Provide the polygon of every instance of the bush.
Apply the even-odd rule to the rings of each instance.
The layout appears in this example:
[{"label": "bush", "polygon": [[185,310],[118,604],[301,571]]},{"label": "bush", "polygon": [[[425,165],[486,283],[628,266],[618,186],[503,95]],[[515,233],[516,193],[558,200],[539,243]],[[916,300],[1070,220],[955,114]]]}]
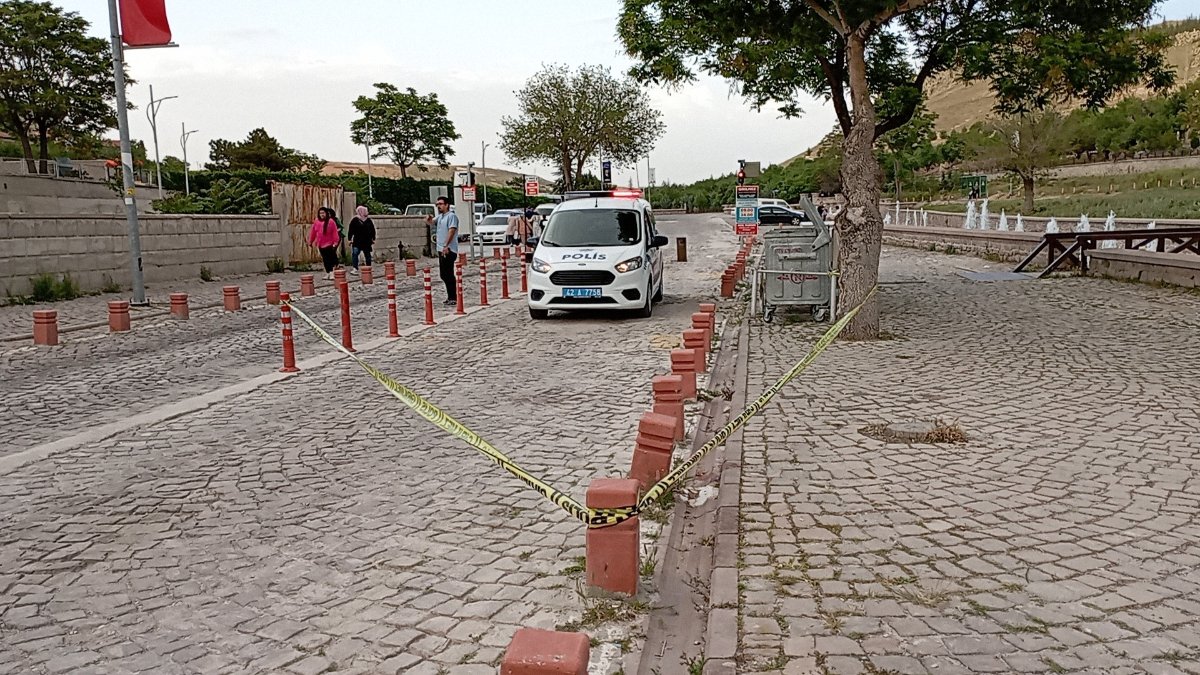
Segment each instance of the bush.
[{"label": "bush", "polygon": [[82,293],[78,284],[69,274],[65,274],[58,280],[51,274],[43,274],[30,279],[30,284],[32,288],[31,299],[36,302],[51,302],[59,300],[68,300],[80,297]]},{"label": "bush", "polygon": [[266,261],[268,273],[281,273],[286,271],[286,266],[282,258],[274,257]]},{"label": "bush", "polygon": [[122,292],[123,288],[122,285],[115,281],[113,279],[110,275],[106,274],[103,276],[104,282],[100,292],[109,294]]},{"label": "bush", "polygon": [[201,266],[199,274],[201,280],[205,282],[209,282],[213,281],[213,276],[210,268],[206,266]]},{"label": "bush", "polygon": [[195,194],[177,194],[151,202],[152,207],[160,213],[169,214],[196,214],[205,212],[205,205],[200,197]]},{"label": "bush", "polygon": [[236,178],[213,182],[202,198],[205,213],[216,214],[254,214],[269,211],[268,198],[256,190],[248,181]]}]

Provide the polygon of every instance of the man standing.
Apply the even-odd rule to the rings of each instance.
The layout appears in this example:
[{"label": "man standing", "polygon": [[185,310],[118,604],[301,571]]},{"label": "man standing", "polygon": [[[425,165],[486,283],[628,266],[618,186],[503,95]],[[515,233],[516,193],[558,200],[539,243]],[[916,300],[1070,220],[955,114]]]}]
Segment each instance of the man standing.
[{"label": "man standing", "polygon": [[439,260],[439,274],[446,287],[447,293],[447,299],[444,304],[448,306],[456,304],[458,291],[455,280],[455,264],[458,254],[458,235],[459,223],[457,215],[451,211],[449,201],[444,197],[439,197],[436,202],[437,216],[426,216],[427,225],[436,222],[436,243]]}]

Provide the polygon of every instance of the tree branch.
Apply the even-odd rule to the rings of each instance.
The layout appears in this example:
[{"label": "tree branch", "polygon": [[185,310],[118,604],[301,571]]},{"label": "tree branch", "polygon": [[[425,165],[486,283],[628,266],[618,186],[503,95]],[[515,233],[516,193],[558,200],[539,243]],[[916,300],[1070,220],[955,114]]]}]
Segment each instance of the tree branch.
[{"label": "tree branch", "polygon": [[817,53],[816,58],[830,86],[830,98],[834,106],[843,135],[848,134],[852,124],[852,120],[845,100],[844,83],[844,68],[841,64],[841,58],[836,66],[823,56]]},{"label": "tree branch", "polygon": [[931,49],[929,54],[913,83],[913,87],[917,90],[918,94],[898,112],[884,120],[876,126],[875,137],[877,139],[888,132],[904,125],[910,120],[923,99],[923,90],[924,84],[938,66],[942,65],[940,49],[941,44],[934,44]]},{"label": "tree branch", "polygon": [[848,26],[844,20],[840,20],[818,4],[817,0],[805,0],[805,4],[827,23],[836,30],[839,34],[844,35],[848,30]]},{"label": "tree branch", "polygon": [[893,8],[885,9],[878,14],[864,22],[858,27],[858,31],[868,31],[873,28],[882,25],[891,19],[902,14],[916,10],[930,3],[933,0],[904,0]]}]

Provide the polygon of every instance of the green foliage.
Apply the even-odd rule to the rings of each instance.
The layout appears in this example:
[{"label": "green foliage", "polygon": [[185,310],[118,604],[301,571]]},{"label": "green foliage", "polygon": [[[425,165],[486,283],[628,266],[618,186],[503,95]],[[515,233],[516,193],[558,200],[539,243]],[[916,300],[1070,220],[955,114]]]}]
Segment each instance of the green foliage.
[{"label": "green foliage", "polygon": [[245,140],[240,142],[217,139],[210,141],[210,153],[211,161],[205,166],[214,170],[229,170],[262,169],[270,171],[295,171],[303,169],[317,172],[326,163],[313,155],[307,154],[282,146],[278,140],[272,137],[262,127],[251,131]]},{"label": "green foliage", "polygon": [[51,302],[61,300],[68,300],[80,297],[82,293],[78,284],[68,273],[58,278],[51,274],[43,274],[30,279],[31,291],[30,298],[36,302]]},{"label": "green foliage", "polygon": [[389,83],[375,83],[376,93],[374,97],[360,96],[352,103],[361,116],[351,123],[351,139],[358,145],[366,145],[376,148],[373,157],[386,157],[400,167],[402,178],[408,176],[408,167],[432,160],[443,168],[448,166],[448,157],[452,152],[448,142],[460,138],[448,116],[448,112],[435,93],[420,95],[411,87],[403,91]]},{"label": "green foliage", "polygon": [[123,286],[117,282],[109,275],[103,275],[104,282],[100,290],[101,293],[110,294],[120,293],[123,289]]},{"label": "green foliage", "polygon": [[573,72],[565,65],[548,65],[531,77],[516,95],[519,111],[517,117],[502,117],[501,149],[515,162],[544,162],[557,166],[565,189],[573,189],[587,162],[599,152],[616,165],[630,165],[647,154],[664,131],[660,112],[651,107],[648,94],[631,79],[613,77],[609,69],[603,66],[583,66]]},{"label": "green foliage", "polygon": [[206,266],[201,266],[199,273],[200,279],[205,282],[211,282],[214,278],[211,269]]},{"label": "green foliage", "polygon": [[[168,197],[151,201],[152,208],[159,213],[170,214],[196,214],[205,212],[205,204],[198,193],[187,194],[177,193]],[[164,175],[164,185],[167,179]]]},{"label": "green foliage", "polygon": [[209,189],[205,191],[201,199],[205,208],[205,213],[218,214],[254,214],[268,212],[270,208],[267,198],[262,194],[249,182],[241,179],[235,178],[213,182]]},{"label": "green foliage", "polygon": [[100,133],[116,125],[115,92],[111,72],[111,55],[107,39],[88,37],[89,23],[74,12],[65,12],[51,3],[28,0],[9,0],[0,4],[0,127],[17,138],[31,174],[39,170],[34,163],[33,141],[38,142],[37,155],[42,161],[40,172],[48,172],[51,139],[68,139]]},{"label": "green foliage", "polygon": [[271,258],[266,261],[266,266],[269,273],[282,273],[286,271],[286,265],[282,258],[276,256]]}]

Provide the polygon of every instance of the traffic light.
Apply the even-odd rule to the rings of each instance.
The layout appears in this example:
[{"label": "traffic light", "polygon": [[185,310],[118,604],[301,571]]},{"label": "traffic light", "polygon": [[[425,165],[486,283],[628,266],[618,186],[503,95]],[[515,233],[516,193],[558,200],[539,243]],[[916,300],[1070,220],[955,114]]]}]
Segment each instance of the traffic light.
[{"label": "traffic light", "polygon": [[468,176],[468,186],[476,186],[476,175],[472,170]]},{"label": "traffic light", "polygon": [[745,171],[743,169],[739,169],[737,173],[737,185],[744,185],[746,177]]}]

